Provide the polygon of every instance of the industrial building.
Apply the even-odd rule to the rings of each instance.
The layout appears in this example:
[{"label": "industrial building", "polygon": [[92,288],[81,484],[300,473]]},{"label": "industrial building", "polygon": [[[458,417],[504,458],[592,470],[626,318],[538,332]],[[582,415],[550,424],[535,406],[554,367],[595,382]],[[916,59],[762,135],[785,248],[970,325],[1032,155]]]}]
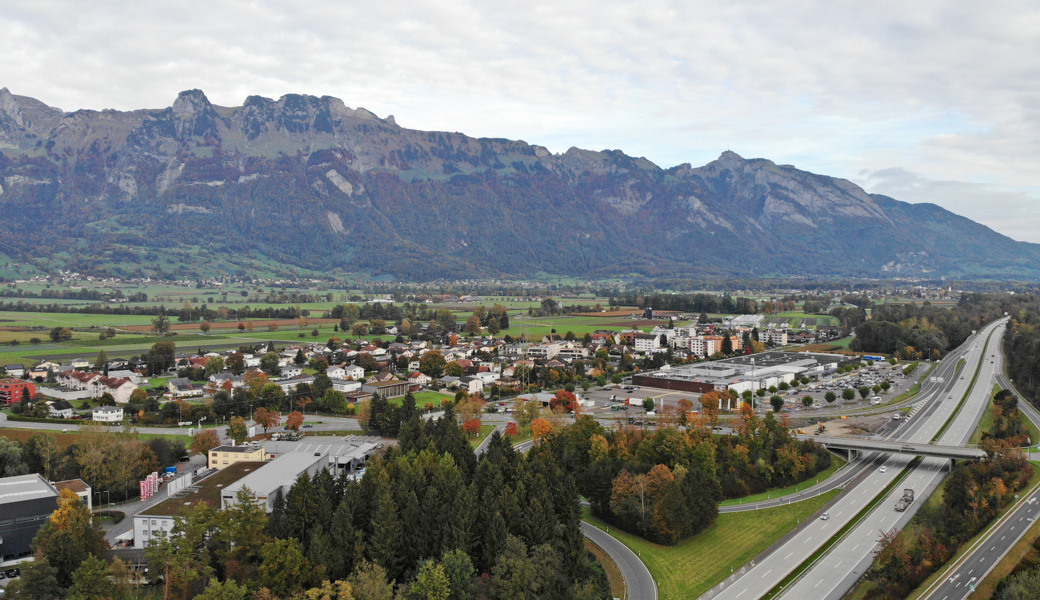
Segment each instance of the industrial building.
[{"label": "industrial building", "polygon": [[764,389],[805,376],[813,380],[834,372],[842,365],[857,362],[860,358],[834,354],[782,352],[766,352],[733,358],[673,367],[666,367],[654,372],[634,375],[632,384],[647,387],[700,393],[733,391],[739,393]]},{"label": "industrial building", "polygon": [[273,509],[274,503],[278,490],[287,495],[289,489],[304,472],[313,477],[329,466],[329,455],[323,452],[288,452],[271,461],[230,485],[226,486],[221,493],[221,507],[225,508],[237,504],[237,493],[244,488],[248,488],[255,496],[257,504],[265,508],[269,514]]},{"label": "industrial building", "polygon": [[149,545],[154,538],[162,532],[168,535],[172,532],[178,517],[185,517],[191,509],[200,504],[205,504],[217,510],[221,507],[221,492],[228,486],[258,470],[267,463],[257,462],[237,462],[201,480],[134,516],[134,547],[140,549]]},{"label": "industrial building", "polygon": [[0,478],[0,563],[11,561],[31,555],[31,542],[51,514],[57,509],[59,492],[53,485],[40,475],[36,474]]},{"label": "industrial building", "polygon": [[364,467],[370,457],[376,453],[382,446],[380,438],[372,436],[360,437],[349,436],[341,440],[321,441],[311,441],[317,438],[307,438],[301,442],[267,442],[266,447],[268,457],[275,458],[291,453],[300,453],[313,455],[320,453],[328,455],[328,467],[333,475],[353,472]]}]

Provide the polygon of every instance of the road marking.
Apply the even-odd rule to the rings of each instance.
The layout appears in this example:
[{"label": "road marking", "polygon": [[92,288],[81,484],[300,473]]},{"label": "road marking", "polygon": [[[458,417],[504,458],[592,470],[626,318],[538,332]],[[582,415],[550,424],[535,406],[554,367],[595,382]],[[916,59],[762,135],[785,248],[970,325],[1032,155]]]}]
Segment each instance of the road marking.
[{"label": "road marking", "polygon": [[747,588],[746,588],[739,593],[738,593],[736,597],[739,598],[743,593],[747,591]]},{"label": "road marking", "polygon": [[793,553],[793,551],[791,552],[786,556],[785,556],[784,560],[788,559]]},{"label": "road marking", "polygon": [[819,580],[815,586],[814,584],[814,589],[820,585],[823,581],[824,580]]}]

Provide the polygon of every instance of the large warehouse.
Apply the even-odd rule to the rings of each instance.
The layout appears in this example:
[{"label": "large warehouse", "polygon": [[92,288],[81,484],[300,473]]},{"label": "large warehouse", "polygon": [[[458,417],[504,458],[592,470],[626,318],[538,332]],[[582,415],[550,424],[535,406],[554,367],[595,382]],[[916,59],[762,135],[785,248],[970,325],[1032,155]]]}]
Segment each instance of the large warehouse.
[{"label": "large warehouse", "polygon": [[666,367],[654,372],[635,375],[632,384],[646,387],[702,393],[714,391],[733,391],[739,393],[748,390],[766,389],[782,382],[789,382],[798,377],[816,378],[836,371],[841,365],[858,362],[859,358],[840,355],[803,352],[767,352],[733,358],[692,364],[675,367]]},{"label": "large warehouse", "polygon": [[55,487],[39,474],[24,475],[0,478],[0,559],[0,563],[31,555],[31,542],[48,517],[57,509],[59,493]]}]

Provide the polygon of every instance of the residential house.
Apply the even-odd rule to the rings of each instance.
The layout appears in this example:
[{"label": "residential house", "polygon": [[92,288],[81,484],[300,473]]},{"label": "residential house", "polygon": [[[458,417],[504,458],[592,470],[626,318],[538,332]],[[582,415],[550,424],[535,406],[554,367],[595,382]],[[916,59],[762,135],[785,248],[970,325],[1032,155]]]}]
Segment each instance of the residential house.
[{"label": "residential house", "polygon": [[430,382],[430,377],[419,371],[413,371],[408,375],[408,379],[409,383],[417,385],[421,387],[427,386]]},{"label": "residential house", "polygon": [[484,388],[484,381],[476,377],[467,376],[460,379],[459,382],[460,389],[465,389],[471,394],[482,393]]},{"label": "residential house", "polygon": [[176,378],[170,380],[167,384],[167,395],[173,398],[179,398],[196,396],[200,396],[204,394],[205,390],[204,385],[192,383],[188,378]]},{"label": "residential house", "polygon": [[92,420],[99,422],[118,423],[122,421],[124,416],[124,409],[120,406],[100,406],[92,410]]},{"label": "residential house", "polygon": [[110,394],[118,404],[125,404],[129,402],[131,394],[139,387],[128,378],[121,378],[100,376],[95,378],[90,382],[91,398],[100,398],[106,393]]},{"label": "residential house", "polygon": [[72,418],[74,411],[73,406],[68,402],[64,400],[56,400],[54,401],[45,401],[49,409],[50,417],[55,418],[67,419]]},{"label": "residential house", "polygon": [[7,371],[8,376],[16,378],[22,378],[26,373],[25,367],[22,364],[16,363],[12,364],[8,364],[3,368]]},{"label": "residential house", "polygon": [[140,374],[133,370],[125,369],[113,370],[110,368],[108,373],[109,377],[118,378],[125,378],[130,380],[134,384],[138,386],[149,383],[147,378],[142,378]]}]

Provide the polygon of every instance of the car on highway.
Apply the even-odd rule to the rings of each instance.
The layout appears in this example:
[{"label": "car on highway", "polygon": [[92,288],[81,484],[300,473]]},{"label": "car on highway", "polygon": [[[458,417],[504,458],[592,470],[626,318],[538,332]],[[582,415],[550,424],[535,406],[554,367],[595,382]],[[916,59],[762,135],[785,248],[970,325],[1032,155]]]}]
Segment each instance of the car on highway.
[{"label": "car on highway", "polygon": [[881,466],[879,470],[882,473],[886,473],[887,471],[887,466]]},{"label": "car on highway", "polygon": [[820,520],[829,520],[829,513],[825,512],[820,516]]}]

